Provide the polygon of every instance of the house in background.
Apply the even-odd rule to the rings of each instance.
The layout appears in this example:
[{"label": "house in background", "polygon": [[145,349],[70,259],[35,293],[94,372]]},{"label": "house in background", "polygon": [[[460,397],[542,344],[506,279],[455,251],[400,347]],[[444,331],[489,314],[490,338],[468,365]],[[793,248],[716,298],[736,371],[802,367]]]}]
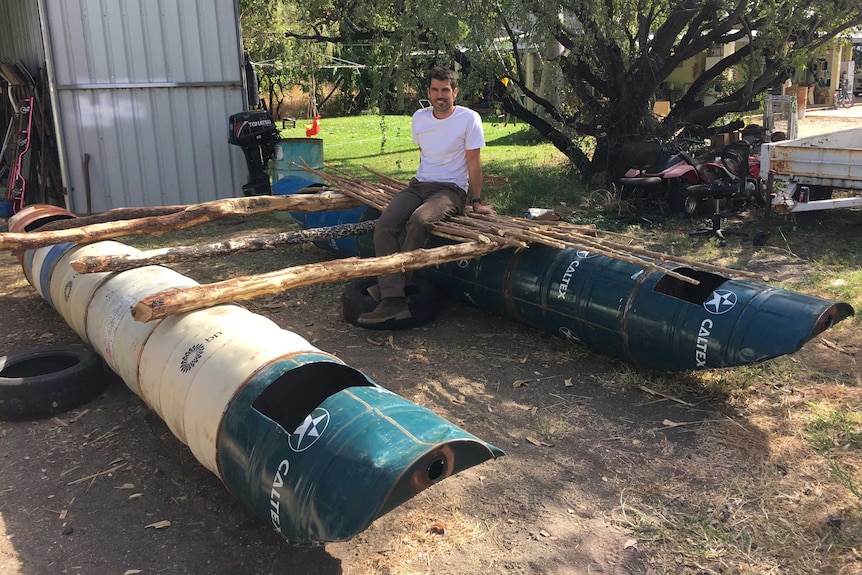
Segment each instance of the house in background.
[{"label": "house in background", "polygon": [[[65,207],[78,214],[102,212],[113,208],[185,204],[239,196],[248,175],[240,149],[228,144],[228,116],[248,108],[237,0],[184,0],[180,2],[72,0],[4,0],[4,15],[0,23],[0,61],[24,65],[42,86],[41,101],[56,141]],[[2,94],[4,101],[20,93],[7,83]],[[14,120],[6,101],[3,130]]]},{"label": "house in background", "polygon": [[854,50],[862,50],[862,32],[854,32],[848,36],[836,39],[810,61],[804,70],[800,70],[794,78],[794,85],[808,87],[807,99],[808,104],[831,105],[833,92],[837,89],[841,75],[845,74],[850,80],[848,87],[852,90],[854,74],[857,72],[853,55]]},{"label": "house in background", "polygon": [[[853,46],[862,46],[862,32],[845,37],[836,39],[823,49],[821,54],[812,59],[807,67],[798,71],[792,80],[784,87],[783,92],[789,94],[796,94],[802,89],[806,90],[800,100],[799,104],[818,105],[831,104],[832,94],[836,89],[841,73],[846,73],[848,78],[854,78]],[[671,102],[679,100],[696,78],[720,60],[734,53],[739,47],[748,41],[744,40],[733,44],[716,45],[710,50],[683,62],[667,79],[664,85],[666,92],[661,95]],[[708,106],[720,96],[720,80],[716,86],[707,90],[703,97],[704,103]],[[738,79],[736,70],[730,68],[724,72],[724,79],[731,82]]]}]

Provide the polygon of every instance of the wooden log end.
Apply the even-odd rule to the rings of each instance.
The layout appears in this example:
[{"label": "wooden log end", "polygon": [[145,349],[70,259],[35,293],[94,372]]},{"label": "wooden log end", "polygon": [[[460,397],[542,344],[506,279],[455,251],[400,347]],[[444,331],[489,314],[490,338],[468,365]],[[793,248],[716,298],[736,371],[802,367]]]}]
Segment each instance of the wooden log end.
[{"label": "wooden log end", "polygon": [[70,266],[78,273],[84,274],[89,273],[88,267],[82,259],[77,259],[70,262]]},{"label": "wooden log end", "polygon": [[141,301],[130,308],[130,312],[133,318],[137,321],[144,323],[151,321],[154,317],[153,310],[150,306]]}]

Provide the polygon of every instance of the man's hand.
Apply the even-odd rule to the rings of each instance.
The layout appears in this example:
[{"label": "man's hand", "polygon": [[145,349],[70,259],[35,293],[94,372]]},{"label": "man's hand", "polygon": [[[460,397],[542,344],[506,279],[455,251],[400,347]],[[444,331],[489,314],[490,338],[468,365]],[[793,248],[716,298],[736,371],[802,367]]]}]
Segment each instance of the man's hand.
[{"label": "man's hand", "polygon": [[478,214],[495,215],[496,211],[488,205],[476,202],[471,204],[472,210],[473,212]]}]

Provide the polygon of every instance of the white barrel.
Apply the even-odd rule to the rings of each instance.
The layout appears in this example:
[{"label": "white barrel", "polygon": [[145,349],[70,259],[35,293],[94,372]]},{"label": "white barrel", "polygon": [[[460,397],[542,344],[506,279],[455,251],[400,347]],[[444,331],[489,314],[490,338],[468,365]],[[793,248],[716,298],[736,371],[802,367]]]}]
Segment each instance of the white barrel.
[{"label": "white barrel", "polygon": [[253,375],[275,361],[303,352],[323,353],[299,335],[285,330],[274,329],[254,331],[233,339],[229,344],[224,346],[196,371],[184,403],[183,423],[188,446],[198,461],[220,477],[217,461],[217,438],[223,417],[236,394],[249,380]]},{"label": "white barrel", "polygon": [[135,394],[141,396],[138,381],[138,369],[140,353],[148,337],[157,326],[160,321],[140,322],[134,319],[130,310],[140,299],[167,289],[191,287],[199,284],[193,280],[169,268],[158,266],[147,266],[110,275],[96,290],[90,302],[86,320],[86,332],[89,343]]},{"label": "white barrel", "polygon": [[75,246],[75,244],[69,243],[62,243],[39,248],[34,251],[29,271],[28,279],[31,284],[46,301],[49,305],[54,306],[50,293],[49,286],[52,275],[57,266],[58,260],[67,252]]},{"label": "white barrel", "polygon": [[75,271],[70,264],[74,260],[87,256],[128,255],[141,252],[138,249],[115,241],[101,241],[93,244],[77,246],[66,252],[56,265],[50,283],[50,296],[56,310],[67,323],[85,342],[89,343],[86,331],[86,322],[87,310],[94,291],[110,276],[109,272],[82,274]]},{"label": "white barrel", "polygon": [[224,346],[233,344],[234,339],[247,337],[249,333],[270,332],[281,329],[274,322],[237,305],[221,305],[167,317],[156,327],[145,344],[140,358],[139,371],[139,384],[142,398],[164,421],[179,440],[187,444],[184,422],[184,414],[187,395],[194,377],[213,355],[219,353]]}]

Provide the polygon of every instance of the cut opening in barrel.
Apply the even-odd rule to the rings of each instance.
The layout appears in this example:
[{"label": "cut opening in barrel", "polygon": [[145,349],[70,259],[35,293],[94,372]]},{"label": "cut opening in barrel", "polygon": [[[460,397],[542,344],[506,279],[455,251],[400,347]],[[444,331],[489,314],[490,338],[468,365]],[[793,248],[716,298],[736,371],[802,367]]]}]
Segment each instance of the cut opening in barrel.
[{"label": "cut opening in barrel", "polygon": [[30,232],[36,230],[41,227],[47,224],[52,222],[71,218],[67,215],[55,215],[53,216],[49,216],[43,217],[39,219],[29,223],[24,226],[24,232]]},{"label": "cut opening in barrel", "polygon": [[671,296],[685,301],[697,304],[703,304],[712,293],[721,285],[729,280],[729,278],[706,271],[683,267],[672,270],[675,272],[686,277],[697,280],[699,284],[695,285],[665,274],[657,283],[654,289],[656,292]]},{"label": "cut opening in barrel", "polygon": [[851,317],[856,314],[853,309],[849,304],[843,303],[836,303],[823,312],[815,323],[811,337],[820,334],[846,318]]},{"label": "cut opening in barrel", "polygon": [[330,396],[350,387],[373,385],[358,371],[343,364],[328,362],[318,362],[303,365],[286,372],[265,388],[252,404],[253,408],[279,425],[289,433],[293,432],[314,409]]}]

